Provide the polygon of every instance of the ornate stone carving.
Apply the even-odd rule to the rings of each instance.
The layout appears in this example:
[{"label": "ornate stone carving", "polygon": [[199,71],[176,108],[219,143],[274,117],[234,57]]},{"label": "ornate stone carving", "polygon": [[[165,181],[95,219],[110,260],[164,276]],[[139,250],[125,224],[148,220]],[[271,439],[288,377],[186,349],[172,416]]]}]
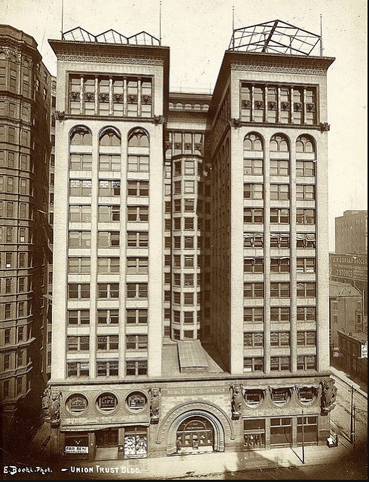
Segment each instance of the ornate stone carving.
[{"label": "ornate stone carving", "polygon": [[251,101],[249,100],[242,100],[242,104],[241,102],[242,108],[248,109],[251,109]]},{"label": "ornate stone carving", "polygon": [[124,98],[123,94],[113,94],[113,102],[116,103],[123,103],[124,99]]},{"label": "ornate stone carving", "polygon": [[147,58],[143,57],[131,58],[130,57],[124,58],[120,58],[119,56],[109,55],[83,55],[76,51],[75,53],[63,54],[59,54],[58,57],[60,60],[67,61],[73,61],[85,63],[86,62],[113,63],[117,64],[122,63],[120,64],[157,65],[164,65],[164,59],[154,58]]},{"label": "ornate stone carving", "polygon": [[89,101],[87,102],[94,101],[95,97],[95,94],[91,92],[86,92],[88,93],[84,93],[83,97],[84,101]]},{"label": "ornate stone carving", "polygon": [[152,102],[152,97],[148,95],[143,95],[141,99],[143,105],[144,104],[151,104]]},{"label": "ornate stone carving", "polygon": [[306,110],[309,112],[315,112],[315,104],[313,103],[307,103],[306,106]]},{"label": "ornate stone carving", "polygon": [[271,110],[277,110],[277,102],[271,101],[269,102],[268,103],[268,109]]},{"label": "ornate stone carving", "polygon": [[326,122],[322,123],[320,123],[320,126],[321,132],[325,132],[330,130],[330,125]]},{"label": "ornate stone carving", "polygon": [[231,403],[232,415],[232,419],[239,419],[242,409],[242,405],[243,399],[241,386],[239,384],[235,384],[231,387],[232,393],[232,399]]},{"label": "ornate stone carving", "polygon": [[64,120],[66,114],[63,110],[63,112],[58,111],[55,111],[55,119],[60,121],[60,122]]},{"label": "ornate stone carving", "polygon": [[312,68],[303,68],[284,66],[279,66],[261,65],[263,64],[257,65],[252,65],[232,63],[230,67],[234,70],[249,71],[264,72],[283,73],[287,73],[308,75],[312,75],[325,76],[326,74],[326,70],[317,68],[316,69]]},{"label": "ornate stone carving", "polygon": [[80,101],[80,92],[70,92],[69,99],[72,101]]},{"label": "ornate stone carving", "polygon": [[128,96],[128,102],[131,103],[137,103],[138,101],[138,96],[136,95],[131,94],[129,95]]},{"label": "ornate stone carving", "polygon": [[164,124],[166,121],[165,117],[160,115],[158,116],[154,116],[154,121],[155,125]]},{"label": "ornate stone carving", "polygon": [[289,102],[281,102],[281,106],[282,110],[289,110],[290,104]]},{"label": "ornate stone carving", "polygon": [[294,103],[294,111],[297,112],[302,111],[303,106],[302,103],[301,103],[297,102],[299,103]]},{"label": "ornate stone carving", "polygon": [[241,123],[240,119],[237,119],[233,118],[229,120],[229,125],[232,127],[237,128],[239,127]]},{"label": "ornate stone carving", "polygon": [[149,392],[151,397],[150,404],[150,422],[153,424],[157,424],[159,420],[160,410],[160,389],[156,387],[155,387],[149,390]]},{"label": "ornate stone carving", "polygon": [[336,401],[337,387],[334,385],[335,381],[331,378],[327,378],[320,382],[322,387],[321,400],[321,409],[322,415],[326,415],[334,408]]},{"label": "ornate stone carving", "polygon": [[255,107],[258,109],[262,109],[264,106],[264,102],[262,101],[255,101]]},{"label": "ornate stone carving", "polygon": [[47,387],[44,392],[42,398],[42,409],[43,407],[45,421],[50,422],[51,427],[59,427],[60,423],[60,403],[61,393],[57,389],[53,388]]},{"label": "ornate stone carving", "polygon": [[99,98],[99,102],[109,102],[109,94],[107,93],[99,93],[98,100]]}]

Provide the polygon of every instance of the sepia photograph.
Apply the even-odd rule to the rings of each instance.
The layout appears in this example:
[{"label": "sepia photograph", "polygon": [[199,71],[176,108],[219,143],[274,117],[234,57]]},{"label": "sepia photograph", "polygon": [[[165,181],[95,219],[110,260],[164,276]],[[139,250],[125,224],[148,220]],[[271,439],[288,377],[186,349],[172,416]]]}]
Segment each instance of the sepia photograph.
[{"label": "sepia photograph", "polygon": [[368,480],[368,399],[367,152],[367,4],[362,0],[138,0],[0,0],[0,480]]}]

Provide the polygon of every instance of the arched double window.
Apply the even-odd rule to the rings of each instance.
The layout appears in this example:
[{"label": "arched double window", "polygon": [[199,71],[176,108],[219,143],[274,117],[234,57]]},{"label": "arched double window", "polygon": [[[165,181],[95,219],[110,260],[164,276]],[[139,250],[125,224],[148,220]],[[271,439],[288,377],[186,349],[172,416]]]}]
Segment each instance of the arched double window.
[{"label": "arched double window", "polygon": [[91,146],[92,144],[92,134],[90,130],[90,129],[85,126],[77,126],[72,129],[72,130],[70,134],[70,144],[73,145],[80,145]]},{"label": "arched double window", "polygon": [[253,132],[246,135],[243,142],[244,162],[244,175],[263,175],[263,141],[262,137],[258,134]]},{"label": "arched double window", "polygon": [[285,136],[281,134],[276,134],[271,138],[270,143],[270,151],[273,152],[289,152],[289,142],[286,136]]},{"label": "arched double window", "polygon": [[110,127],[106,127],[100,134],[99,141],[99,145],[102,146],[120,146],[121,144],[121,136],[119,132],[116,128]]},{"label": "arched double window", "polygon": [[145,129],[141,128],[135,128],[129,132],[128,137],[128,172],[149,172],[149,134]]},{"label": "arched double window", "polygon": [[302,134],[296,141],[296,177],[315,177],[316,173],[316,144],[315,139],[311,136],[306,134]]}]

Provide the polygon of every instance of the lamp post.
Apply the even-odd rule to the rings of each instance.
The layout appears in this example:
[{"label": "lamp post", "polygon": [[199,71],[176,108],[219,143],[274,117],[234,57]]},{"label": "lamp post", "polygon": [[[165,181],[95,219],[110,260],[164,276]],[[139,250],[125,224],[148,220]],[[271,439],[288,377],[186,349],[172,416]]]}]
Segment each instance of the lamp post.
[{"label": "lamp post", "polygon": [[302,463],[305,464],[305,458],[304,441],[304,412],[302,409]]}]

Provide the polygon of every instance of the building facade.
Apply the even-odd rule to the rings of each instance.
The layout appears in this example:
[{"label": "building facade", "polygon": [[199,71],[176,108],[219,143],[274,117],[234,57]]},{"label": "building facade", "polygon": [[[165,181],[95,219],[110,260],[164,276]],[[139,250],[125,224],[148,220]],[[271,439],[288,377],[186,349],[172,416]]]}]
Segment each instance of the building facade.
[{"label": "building facade", "polygon": [[367,255],[367,239],[368,235],[367,214],[367,210],[348,210],[343,213],[343,215],[335,218],[335,254],[356,254]]},{"label": "building facade", "polygon": [[[213,95],[169,92],[169,49],[144,31],[128,39],[114,30],[95,36],[79,28],[64,34],[62,40],[49,40],[58,60],[55,136],[54,263],[51,382],[44,396],[45,414],[51,425],[51,452],[84,458],[130,458],[301,445],[303,430],[306,444],[324,443],[329,433],[329,413],[335,402],[335,388],[329,374],[327,199],[327,70],[334,59],[295,50],[290,41],[281,53],[273,40],[273,32],[298,28],[278,21],[257,26],[268,36],[268,46],[253,51],[239,47],[248,29],[234,30],[230,47],[225,53]],[[320,38],[309,33],[310,40],[316,44]]]},{"label": "building facade", "polygon": [[[0,404],[3,417],[4,438],[7,433],[7,422],[13,419],[21,402],[31,391],[38,403],[44,387],[39,376],[42,372],[42,341],[45,324],[45,309],[46,277],[48,257],[47,240],[49,233],[47,216],[48,206],[48,168],[50,152],[50,74],[43,64],[34,39],[21,31],[9,26],[1,25],[0,30],[0,374]],[[33,412],[27,396],[28,413]]]},{"label": "building facade", "polygon": [[367,333],[347,333],[339,331],[338,334],[340,350],[340,356],[338,360],[339,367],[341,368],[353,378],[367,383],[368,371],[368,358],[367,354],[368,348],[368,337]]},{"label": "building facade", "polygon": [[363,315],[363,302],[362,293],[356,288],[347,283],[343,283],[335,281],[330,281],[329,286],[330,337],[331,353],[339,353],[340,349],[339,336],[339,332],[346,333],[365,333],[365,327]]}]

